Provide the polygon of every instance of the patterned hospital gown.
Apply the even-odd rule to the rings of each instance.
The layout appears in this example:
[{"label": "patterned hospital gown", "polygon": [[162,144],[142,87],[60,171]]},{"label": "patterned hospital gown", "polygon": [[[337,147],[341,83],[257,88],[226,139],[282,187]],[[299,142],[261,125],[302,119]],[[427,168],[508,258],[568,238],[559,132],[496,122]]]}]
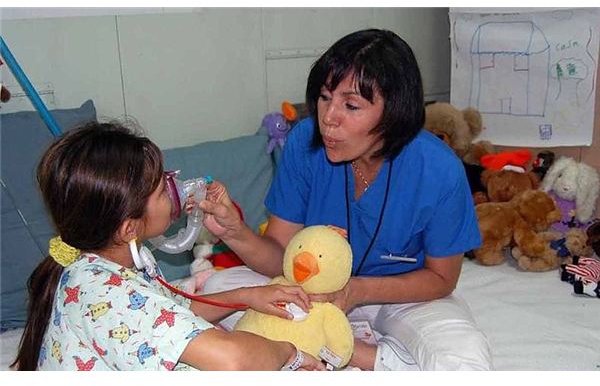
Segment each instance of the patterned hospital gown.
[{"label": "patterned hospital gown", "polygon": [[39,370],[183,370],[191,367],[179,362],[179,358],[190,340],[213,325],[194,315],[189,308],[190,301],[179,296],[175,296],[144,271],[126,268],[95,255],[86,254],[76,262],[64,269],[56,292],[52,313],[39,355]]}]

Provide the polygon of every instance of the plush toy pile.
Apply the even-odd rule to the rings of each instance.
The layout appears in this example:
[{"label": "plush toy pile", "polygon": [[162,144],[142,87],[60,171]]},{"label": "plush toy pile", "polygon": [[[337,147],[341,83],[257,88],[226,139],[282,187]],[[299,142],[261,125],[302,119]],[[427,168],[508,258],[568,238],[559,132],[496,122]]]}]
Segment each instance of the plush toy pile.
[{"label": "plush toy pile", "polygon": [[[329,358],[335,358],[331,364],[337,368],[345,366],[349,361],[353,351],[354,338],[350,324],[344,312],[331,303],[323,303],[313,302],[309,313],[301,320],[288,320],[249,309],[236,325],[234,329],[251,332],[273,340],[293,342],[298,348],[318,358],[323,352],[327,352]],[[303,229],[292,238],[285,251],[283,265],[283,276],[273,279],[272,283],[291,285],[301,285],[307,294],[335,292],[343,288],[350,278],[352,259],[352,251],[345,237],[335,228],[324,226],[311,226]]]}]

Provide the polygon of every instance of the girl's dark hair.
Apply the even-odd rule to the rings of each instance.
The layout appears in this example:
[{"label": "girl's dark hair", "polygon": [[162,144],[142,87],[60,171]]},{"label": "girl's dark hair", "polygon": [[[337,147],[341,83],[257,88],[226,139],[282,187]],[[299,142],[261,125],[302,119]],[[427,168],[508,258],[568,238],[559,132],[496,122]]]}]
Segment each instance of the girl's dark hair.
[{"label": "girl's dark hair", "polygon": [[423,126],[425,114],[422,80],[416,59],[409,45],[396,34],[388,30],[368,29],[352,33],[335,42],[313,65],[308,78],[306,93],[306,102],[308,110],[316,125],[313,141],[315,148],[323,145],[317,114],[317,103],[321,93],[321,89],[324,85],[329,91],[333,91],[346,76],[353,73],[361,96],[373,103],[374,90],[378,89],[384,99],[384,108],[382,120],[373,130],[381,135],[384,141],[383,147],[372,156],[394,157],[412,140]]},{"label": "girl's dark hair", "polygon": [[[50,146],[43,156],[37,168],[37,179],[46,205],[58,233],[66,244],[84,251],[91,251],[106,248],[113,244],[119,227],[127,218],[140,219],[144,215],[147,201],[162,179],[163,171],[161,151],[148,138],[140,137],[119,123],[101,123],[91,122],[81,127],[70,130]],[[29,303],[27,320],[17,356],[11,367],[17,366],[19,370],[37,370],[39,353],[51,314],[56,290],[63,270],[61,266],[49,256],[40,263],[28,280]]]}]

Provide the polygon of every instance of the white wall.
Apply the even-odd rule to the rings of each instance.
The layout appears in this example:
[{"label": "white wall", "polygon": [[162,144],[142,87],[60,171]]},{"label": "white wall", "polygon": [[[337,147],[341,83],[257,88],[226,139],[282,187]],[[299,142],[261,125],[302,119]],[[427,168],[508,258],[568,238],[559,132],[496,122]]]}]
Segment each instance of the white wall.
[{"label": "white wall", "polygon": [[[325,49],[345,34],[367,27],[385,28],[395,31],[409,43],[415,52],[423,74],[426,95],[431,99],[448,99],[450,86],[448,8],[442,8],[192,8],[151,12],[146,9],[134,16],[131,11],[105,10],[93,16],[55,17],[40,10],[23,14],[13,10],[0,20],[1,34],[31,81],[40,91],[49,108],[75,107],[87,99],[93,99],[100,117],[134,116],[161,147],[167,148],[186,145],[212,139],[223,139],[256,132],[265,113],[278,109],[282,100],[303,101],[306,80],[310,66]],[[16,96],[1,111],[33,109],[5,65],[1,67],[2,80]]]}]

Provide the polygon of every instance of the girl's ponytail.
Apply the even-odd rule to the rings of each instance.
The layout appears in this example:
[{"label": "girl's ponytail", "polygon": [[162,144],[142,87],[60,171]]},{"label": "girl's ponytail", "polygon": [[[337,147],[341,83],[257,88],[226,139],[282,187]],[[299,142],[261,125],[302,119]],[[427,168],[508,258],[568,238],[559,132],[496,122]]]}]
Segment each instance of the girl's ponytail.
[{"label": "girl's ponytail", "polygon": [[48,256],[38,265],[29,278],[27,284],[29,297],[28,312],[27,320],[23,334],[20,341],[17,357],[10,367],[22,371],[32,371],[37,369],[38,363],[38,358],[45,333],[47,329],[53,306],[54,297],[63,269],[52,257]]}]

